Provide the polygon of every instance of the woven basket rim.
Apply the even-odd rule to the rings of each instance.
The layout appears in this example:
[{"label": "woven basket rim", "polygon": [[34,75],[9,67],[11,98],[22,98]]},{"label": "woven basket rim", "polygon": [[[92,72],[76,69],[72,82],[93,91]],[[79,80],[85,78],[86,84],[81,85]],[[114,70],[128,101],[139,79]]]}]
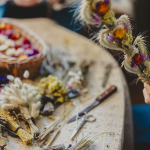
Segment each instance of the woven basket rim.
[{"label": "woven basket rim", "polygon": [[0,22],[2,22],[6,23],[11,24],[19,28],[27,33],[37,40],[42,46],[43,48],[42,52],[39,53],[39,54],[32,56],[31,56],[26,59],[17,58],[4,55],[5,54],[0,54],[0,61],[3,62],[10,64],[14,64],[19,63],[19,64],[26,63],[30,61],[36,61],[37,59],[44,58],[46,55],[48,51],[48,48],[44,41],[34,32],[25,26],[19,23],[14,19],[6,18],[2,18],[1,17]]}]

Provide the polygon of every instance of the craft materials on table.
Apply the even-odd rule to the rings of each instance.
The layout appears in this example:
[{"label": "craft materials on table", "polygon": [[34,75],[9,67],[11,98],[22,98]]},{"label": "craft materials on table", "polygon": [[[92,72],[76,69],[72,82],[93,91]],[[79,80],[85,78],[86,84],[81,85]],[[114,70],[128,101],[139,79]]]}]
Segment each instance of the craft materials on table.
[{"label": "craft materials on table", "polygon": [[94,102],[95,103],[93,103],[88,107],[82,111],[77,114],[79,115],[75,116],[68,121],[68,123],[70,123],[74,121],[75,121],[78,116],[81,117],[85,115],[85,113],[89,112],[91,110],[97,106],[106,99],[110,96],[117,91],[117,87],[116,86],[112,86],[103,93],[99,96],[97,98]]},{"label": "craft materials on table", "polygon": [[[6,77],[9,79],[10,83],[4,86],[4,89],[1,90],[0,97],[0,101],[1,107],[8,111],[17,109],[20,111],[21,115],[21,117],[25,119],[27,124],[29,125],[32,135],[36,137],[39,133],[39,129],[35,126],[35,122],[34,119],[37,118],[40,112],[39,108],[41,107],[41,100],[42,96],[37,92],[35,87],[29,84],[23,83],[22,82],[19,78],[14,78],[14,77],[10,75]],[[24,74],[24,77],[28,78],[29,77],[29,73],[27,70]]]},{"label": "craft materials on table", "polygon": [[131,25],[129,17],[127,15],[123,15],[118,19],[115,18],[115,14],[112,10],[111,0],[93,0],[85,1],[87,0],[82,0],[79,11],[79,15],[77,19],[81,20],[82,23],[86,23],[88,25],[99,26],[103,26],[99,32],[97,34],[97,39],[101,46],[108,49],[124,52],[124,60],[122,64],[128,72],[138,75],[138,77],[137,81],[140,80],[145,83],[150,84],[150,62],[147,45],[147,41],[145,39],[144,33],[138,35],[134,40],[132,32],[133,28]]},{"label": "craft materials on table", "polygon": [[[92,115],[87,115],[86,113],[85,117],[83,117],[81,121],[71,136],[71,138],[69,139],[73,140],[78,132],[84,124],[86,122],[92,122],[96,121],[96,118]],[[78,115],[77,118],[78,120]],[[91,120],[91,118],[92,118],[92,119]]]}]

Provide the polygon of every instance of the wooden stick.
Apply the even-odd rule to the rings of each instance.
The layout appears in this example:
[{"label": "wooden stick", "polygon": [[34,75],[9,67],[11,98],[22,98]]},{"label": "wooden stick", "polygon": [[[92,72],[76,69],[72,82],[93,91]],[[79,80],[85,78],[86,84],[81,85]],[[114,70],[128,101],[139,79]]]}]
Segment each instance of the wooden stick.
[{"label": "wooden stick", "polygon": [[42,148],[46,148],[51,145],[52,141],[53,142],[60,131],[60,127],[53,136],[51,140],[49,141],[47,145]]}]

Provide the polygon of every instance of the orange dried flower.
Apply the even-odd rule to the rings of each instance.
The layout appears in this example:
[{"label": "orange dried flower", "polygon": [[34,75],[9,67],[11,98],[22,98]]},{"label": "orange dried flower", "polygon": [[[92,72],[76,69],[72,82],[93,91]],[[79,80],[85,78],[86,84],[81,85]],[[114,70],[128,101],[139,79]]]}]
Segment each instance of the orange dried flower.
[{"label": "orange dried flower", "polygon": [[98,14],[101,15],[105,15],[109,10],[109,5],[105,2],[99,2],[98,5]]},{"label": "orange dried flower", "polygon": [[117,30],[116,30],[114,34],[115,34],[115,38],[123,39],[126,35],[126,30],[121,28]]}]

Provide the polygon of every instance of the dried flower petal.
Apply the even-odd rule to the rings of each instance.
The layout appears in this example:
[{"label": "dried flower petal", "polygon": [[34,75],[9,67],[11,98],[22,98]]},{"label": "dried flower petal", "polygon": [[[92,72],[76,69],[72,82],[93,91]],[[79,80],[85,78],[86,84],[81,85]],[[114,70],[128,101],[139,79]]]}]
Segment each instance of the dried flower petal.
[{"label": "dried flower petal", "polygon": [[134,63],[138,66],[143,62],[143,58],[142,60],[141,55],[139,52],[137,55],[136,53],[132,59],[133,63]]},{"label": "dried flower petal", "polygon": [[115,34],[115,38],[123,39],[126,35],[126,30],[121,28],[117,30],[116,30],[114,34]]},{"label": "dried flower petal", "polygon": [[134,62],[131,62],[131,68],[134,69],[135,69],[136,65]]},{"label": "dried flower petal", "polygon": [[141,54],[141,58],[144,60],[148,59],[149,57],[149,55],[147,55]]},{"label": "dried flower petal", "polygon": [[113,42],[114,40],[113,36],[110,36],[109,34],[108,38],[110,42]]},{"label": "dried flower petal", "polygon": [[101,15],[105,15],[109,10],[109,5],[105,2],[100,2],[97,4],[98,10],[98,14]]}]

